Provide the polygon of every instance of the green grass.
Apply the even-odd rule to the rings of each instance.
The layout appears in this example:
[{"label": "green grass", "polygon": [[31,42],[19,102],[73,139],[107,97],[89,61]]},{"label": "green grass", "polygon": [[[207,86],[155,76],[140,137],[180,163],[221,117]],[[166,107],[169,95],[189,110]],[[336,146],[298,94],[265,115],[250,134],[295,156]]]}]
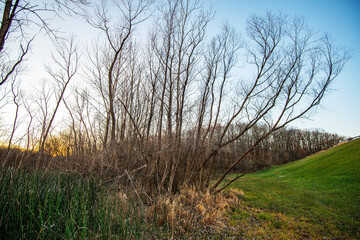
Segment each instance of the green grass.
[{"label": "green grass", "polygon": [[[292,163],[274,167],[257,173],[247,175],[235,183],[231,186],[237,188],[244,190],[243,203],[249,207],[261,209],[262,215],[257,216],[263,219],[270,219],[271,213],[279,213],[289,217],[294,218],[295,222],[300,220],[308,222],[313,228],[315,236],[321,235],[330,237],[335,232],[339,232],[339,235],[352,238],[360,238],[360,140],[356,140]],[[281,223],[275,223],[276,227],[281,227]]]},{"label": "green grass", "polygon": [[124,203],[118,198],[114,197],[114,193],[105,188],[98,188],[95,181],[89,178],[85,178],[75,175],[63,174],[39,173],[22,170],[17,171],[11,170],[0,170],[0,239],[141,239],[143,233],[148,233],[152,230],[147,228],[139,206],[128,201]]}]

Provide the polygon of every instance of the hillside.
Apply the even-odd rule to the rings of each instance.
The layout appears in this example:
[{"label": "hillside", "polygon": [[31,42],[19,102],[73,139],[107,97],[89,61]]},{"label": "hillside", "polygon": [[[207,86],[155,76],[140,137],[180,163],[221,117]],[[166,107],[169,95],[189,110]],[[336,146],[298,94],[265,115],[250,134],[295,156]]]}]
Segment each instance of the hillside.
[{"label": "hillside", "polygon": [[[248,175],[232,185],[236,188],[241,189],[244,193],[241,207],[232,213],[232,224],[238,229],[243,228],[256,229],[249,233],[244,232],[244,236],[250,236],[282,238],[321,238],[325,237],[360,238],[360,139],[358,139],[341,145],[326,151],[321,152],[298,161],[279,166],[273,167],[267,170]],[[280,233],[283,235],[275,235]]]}]

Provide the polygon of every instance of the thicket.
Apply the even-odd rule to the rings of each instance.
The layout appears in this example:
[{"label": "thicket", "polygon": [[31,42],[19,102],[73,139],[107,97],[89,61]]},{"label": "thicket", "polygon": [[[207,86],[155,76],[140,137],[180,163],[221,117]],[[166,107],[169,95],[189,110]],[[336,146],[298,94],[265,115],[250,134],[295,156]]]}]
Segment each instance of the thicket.
[{"label": "thicket", "polygon": [[[7,48],[1,48],[0,60],[3,65],[1,88],[5,104],[12,104],[16,109],[11,127],[3,135],[9,151],[15,145],[40,154],[34,162],[35,167],[66,169],[77,172],[85,171],[96,173],[110,181],[126,181],[135,189],[143,189],[145,196],[177,192],[184,187],[190,186],[204,192],[216,193],[223,189],[223,180],[233,171],[241,172],[230,183],[246,172],[296,159],[338,142],[325,134],[307,136],[306,132],[284,128],[290,123],[313,114],[350,57],[349,51],[336,45],[328,35],[313,31],[302,17],[290,17],[280,13],[249,17],[243,37],[231,26],[224,24],[218,33],[208,37],[207,29],[214,15],[213,11],[204,9],[201,1],[170,0],[157,2],[146,0],[102,1],[57,1],[44,7],[58,6],[52,9],[47,9],[50,14],[83,18],[99,36],[94,41],[83,46],[78,43],[75,37],[60,36],[42,16],[40,9],[29,1],[7,1],[2,2],[4,19],[1,24],[2,33],[0,39]],[[32,42],[32,27],[46,30],[54,44],[51,63],[44,67],[48,74],[48,80],[34,92],[23,90],[18,80],[21,73],[22,60]],[[146,21],[151,27],[148,33],[140,37],[135,30]],[[21,51],[17,62],[4,57],[16,52],[12,46],[17,44]],[[7,165],[13,159],[5,158]],[[15,39],[10,45],[8,39]]]},{"label": "thicket", "polygon": [[[57,171],[57,172],[82,174],[83,176],[94,177],[101,181],[109,183],[117,182],[122,184],[129,185],[129,178],[141,186],[140,192],[144,191],[148,194],[152,195],[157,191],[154,188],[155,181],[150,177],[146,177],[146,165],[143,165],[133,159],[137,157],[142,157],[139,149],[135,147],[131,149],[126,153],[122,152],[118,152],[122,158],[120,164],[115,168],[107,160],[106,155],[101,151],[91,151],[86,145],[80,146],[81,151],[74,151],[71,145],[66,144],[68,140],[65,133],[60,135],[51,137],[45,146],[45,152],[41,153],[36,151],[12,148],[12,149],[0,148],[0,157],[3,168],[36,170],[47,171]],[[236,173],[247,173],[257,171],[264,168],[294,161],[323,150],[328,149],[345,140],[337,134],[330,134],[320,130],[304,130],[285,127],[265,139],[252,150],[232,171]],[[266,129],[265,127],[255,126],[252,130],[245,134],[240,138],[219,151],[215,157],[210,170],[216,175],[229,168],[233,160],[241,156]],[[182,145],[192,146],[195,140],[194,135],[189,133],[187,138],[182,140]],[[181,161],[179,164],[179,169],[186,169],[186,162]],[[151,154],[151,149],[146,152],[142,148],[141,153]],[[208,178],[206,184],[208,185],[212,179]],[[147,182],[150,178],[154,182]],[[236,131],[234,126],[231,131]],[[185,156],[190,153],[184,152]]]}]

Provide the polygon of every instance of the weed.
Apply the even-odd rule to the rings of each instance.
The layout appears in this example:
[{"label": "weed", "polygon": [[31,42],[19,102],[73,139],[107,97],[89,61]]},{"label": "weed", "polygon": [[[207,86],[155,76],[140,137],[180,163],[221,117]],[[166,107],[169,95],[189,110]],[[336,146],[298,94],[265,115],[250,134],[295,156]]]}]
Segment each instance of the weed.
[{"label": "weed", "polygon": [[259,213],[257,217],[259,218],[257,219],[264,220],[273,220],[272,216],[269,214],[264,212],[260,212],[262,213]]},{"label": "weed", "polygon": [[141,238],[142,234],[147,231],[144,217],[138,205],[128,200],[126,204],[120,198],[114,197],[109,197],[114,194],[103,188],[97,188],[96,183],[92,178],[84,178],[75,175],[61,174],[45,174],[38,172],[27,172],[23,170],[16,171],[9,169],[0,171],[0,210],[1,216],[0,221],[1,239],[91,239],[95,238],[106,239],[119,239],[133,238],[137,239]]}]

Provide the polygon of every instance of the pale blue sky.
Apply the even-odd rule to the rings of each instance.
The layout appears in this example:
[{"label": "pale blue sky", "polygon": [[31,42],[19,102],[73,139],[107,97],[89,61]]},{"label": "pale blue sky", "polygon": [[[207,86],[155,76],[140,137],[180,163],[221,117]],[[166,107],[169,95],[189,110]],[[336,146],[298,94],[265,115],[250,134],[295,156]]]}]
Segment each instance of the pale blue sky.
[{"label": "pale blue sky", "polygon": [[323,107],[319,108],[311,120],[301,120],[292,125],[302,128],[321,128],[328,132],[335,133],[347,136],[353,136],[360,135],[360,79],[359,75],[360,65],[360,0],[244,0],[205,0],[205,3],[213,6],[216,14],[213,24],[220,26],[222,22],[226,20],[234,27],[244,34],[246,20],[251,14],[264,15],[268,10],[275,13],[280,11],[291,16],[304,16],[307,20],[308,24],[316,30],[328,32],[337,43],[353,50],[353,57],[347,64],[332,86],[333,90],[323,101]]}]

